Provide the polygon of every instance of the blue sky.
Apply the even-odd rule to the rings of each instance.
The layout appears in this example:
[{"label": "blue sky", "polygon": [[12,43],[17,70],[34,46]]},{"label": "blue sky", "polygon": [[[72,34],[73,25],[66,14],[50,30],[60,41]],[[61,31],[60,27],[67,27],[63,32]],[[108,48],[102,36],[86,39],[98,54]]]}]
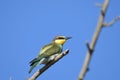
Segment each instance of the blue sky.
[{"label": "blue sky", "polygon": [[[0,79],[3,80],[7,80],[11,77],[15,80],[24,80],[32,75],[35,71],[39,69],[41,67],[36,67],[31,74],[28,74],[29,66],[29,61],[30,61],[37,56],[41,47],[46,44],[50,43],[53,37],[57,35],[59,35],[72,36],[73,38],[67,42],[64,46],[64,50],[66,49],[70,49],[70,53],[50,68],[39,77],[38,80],[77,80],[80,71],[82,67],[87,50],[85,43],[87,41],[91,42],[91,39],[96,27],[100,12],[100,8],[95,6],[95,3],[101,3],[105,0],[1,0],[0,3],[0,38],[1,36],[0,43],[0,48],[1,54],[0,63]],[[102,30],[91,61],[90,66],[90,70],[87,74],[85,78],[85,80],[119,80],[120,64],[119,65],[120,57],[120,46],[119,48],[120,42],[120,36],[119,38],[120,30],[120,20],[113,25],[114,26],[103,28]],[[120,15],[119,4],[120,6],[120,1],[118,0],[111,0],[109,5],[105,19],[105,22],[111,21],[116,16]]]}]

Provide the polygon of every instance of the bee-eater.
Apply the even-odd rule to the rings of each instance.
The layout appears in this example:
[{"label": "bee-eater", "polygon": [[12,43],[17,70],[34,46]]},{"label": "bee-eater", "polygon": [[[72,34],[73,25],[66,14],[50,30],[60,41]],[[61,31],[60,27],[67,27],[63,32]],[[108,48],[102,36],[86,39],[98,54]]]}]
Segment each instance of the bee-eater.
[{"label": "bee-eater", "polygon": [[50,44],[46,45],[43,47],[42,48],[40,51],[40,52],[36,58],[31,61],[30,60],[30,65],[31,67],[29,71],[29,74],[33,69],[33,68],[37,66],[38,65],[42,64],[46,64],[50,61],[54,59],[57,55],[61,53],[63,48],[63,44],[69,39],[71,39],[71,37],[60,36],[56,36],[52,41]]}]

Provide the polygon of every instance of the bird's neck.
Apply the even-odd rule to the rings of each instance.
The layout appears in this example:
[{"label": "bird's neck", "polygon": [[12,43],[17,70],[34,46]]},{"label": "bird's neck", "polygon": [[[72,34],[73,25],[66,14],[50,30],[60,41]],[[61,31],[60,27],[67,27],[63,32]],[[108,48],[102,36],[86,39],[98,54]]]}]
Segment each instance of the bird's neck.
[{"label": "bird's neck", "polygon": [[63,45],[64,44],[57,43],[53,41],[52,43],[58,45],[62,47]]},{"label": "bird's neck", "polygon": [[57,44],[63,45],[66,41],[67,40],[55,40],[54,42]]}]

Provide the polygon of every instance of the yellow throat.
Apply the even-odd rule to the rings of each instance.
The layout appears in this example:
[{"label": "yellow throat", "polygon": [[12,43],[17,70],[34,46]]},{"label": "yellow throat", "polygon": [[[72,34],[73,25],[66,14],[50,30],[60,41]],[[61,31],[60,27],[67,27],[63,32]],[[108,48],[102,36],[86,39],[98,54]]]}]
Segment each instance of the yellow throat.
[{"label": "yellow throat", "polygon": [[66,41],[65,39],[59,39],[61,40],[57,39],[59,40],[55,40],[55,43],[63,45]]}]

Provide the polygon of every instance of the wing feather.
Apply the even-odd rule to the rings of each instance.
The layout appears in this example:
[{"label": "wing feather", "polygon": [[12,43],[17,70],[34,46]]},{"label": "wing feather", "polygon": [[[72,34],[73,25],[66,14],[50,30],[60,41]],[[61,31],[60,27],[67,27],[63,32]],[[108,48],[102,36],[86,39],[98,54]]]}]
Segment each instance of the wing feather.
[{"label": "wing feather", "polygon": [[41,50],[39,55],[37,56],[43,56],[44,54],[44,57],[48,57],[52,55],[57,54],[62,52],[62,46],[60,45],[55,44],[51,43],[52,44],[45,45]]}]

